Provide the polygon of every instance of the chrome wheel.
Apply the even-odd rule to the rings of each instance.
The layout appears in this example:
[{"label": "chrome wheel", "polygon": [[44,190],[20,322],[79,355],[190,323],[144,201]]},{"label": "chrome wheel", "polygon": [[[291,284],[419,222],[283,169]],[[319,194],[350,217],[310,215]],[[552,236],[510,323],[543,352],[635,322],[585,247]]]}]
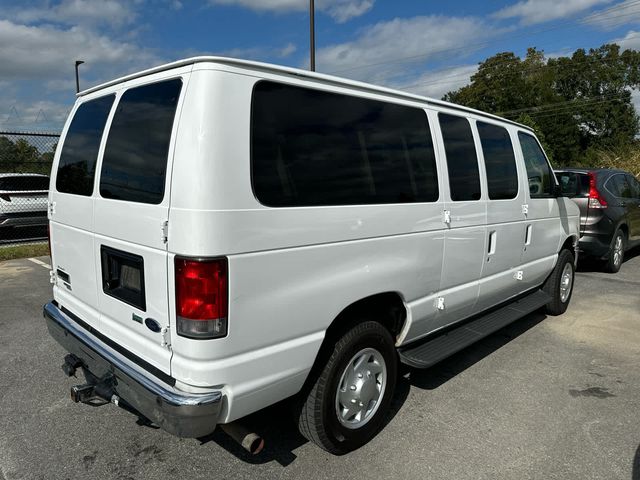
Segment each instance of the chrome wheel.
[{"label": "chrome wheel", "polygon": [[565,303],[569,297],[571,292],[573,279],[573,268],[571,264],[567,263],[564,267],[561,275],[560,284],[560,299],[562,303]]},{"label": "chrome wheel", "polygon": [[366,424],[375,414],[379,407],[385,392],[387,380],[387,368],[384,358],[381,353],[372,348],[367,348],[358,352],[348,363],[340,378],[335,400],[335,406],[337,417],[341,425],[350,429],[357,429]]},{"label": "chrome wheel", "polygon": [[613,256],[613,262],[616,267],[620,266],[622,262],[624,251],[624,247],[623,240],[622,236],[618,235],[615,240],[612,254]]}]

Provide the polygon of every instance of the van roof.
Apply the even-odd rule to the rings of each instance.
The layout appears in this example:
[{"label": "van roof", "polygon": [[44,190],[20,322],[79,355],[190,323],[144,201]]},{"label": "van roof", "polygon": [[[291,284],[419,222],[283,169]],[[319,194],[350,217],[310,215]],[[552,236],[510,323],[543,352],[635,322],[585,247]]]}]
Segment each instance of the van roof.
[{"label": "van roof", "polygon": [[306,78],[339,86],[351,87],[361,90],[389,95],[410,100],[415,100],[430,104],[443,106],[483,116],[511,124],[532,131],[531,127],[489,113],[444,101],[409,93],[403,91],[326,74],[295,68],[282,66],[266,63],[219,56],[199,56],[184,59],[162,65],[121,77],[85,90],[76,95],[80,97],[123,82],[160,72],[196,63],[213,63],[274,73]]}]

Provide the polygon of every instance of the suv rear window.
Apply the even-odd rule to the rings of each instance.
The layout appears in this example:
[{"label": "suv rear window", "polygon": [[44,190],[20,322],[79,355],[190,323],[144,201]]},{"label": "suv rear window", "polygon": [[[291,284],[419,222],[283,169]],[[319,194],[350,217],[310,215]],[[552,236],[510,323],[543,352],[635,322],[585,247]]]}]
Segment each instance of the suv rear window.
[{"label": "suv rear window", "polygon": [[117,107],[110,129],[105,150],[100,179],[100,196],[107,198],[159,205],[163,200],[169,147],[178,100],[183,82],[179,78],[129,89],[124,93]]},{"label": "suv rear window", "polygon": [[556,178],[561,188],[562,194],[571,197],[589,197],[590,181],[588,174],[573,172],[556,172]]},{"label": "suv rear window", "polygon": [[31,176],[12,176],[8,177],[0,178],[0,191],[9,191],[13,192],[26,191],[47,191],[49,187],[49,177]]},{"label": "suv rear window", "polygon": [[113,94],[83,103],[77,109],[65,138],[60,157],[56,178],[56,188],[57,192],[87,196],[91,196],[93,192],[95,170],[99,148],[105,125],[115,97]]}]

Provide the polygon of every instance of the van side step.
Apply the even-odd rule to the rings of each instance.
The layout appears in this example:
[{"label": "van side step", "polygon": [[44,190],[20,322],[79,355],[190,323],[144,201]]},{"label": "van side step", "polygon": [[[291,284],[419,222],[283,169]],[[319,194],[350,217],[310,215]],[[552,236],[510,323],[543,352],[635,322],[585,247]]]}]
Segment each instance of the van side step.
[{"label": "van side step", "polygon": [[526,296],[506,305],[475,318],[442,334],[428,337],[403,347],[399,348],[399,355],[403,364],[418,368],[428,368],[448,357],[496,331],[546,305],[552,299],[549,295],[541,290],[536,290]]}]

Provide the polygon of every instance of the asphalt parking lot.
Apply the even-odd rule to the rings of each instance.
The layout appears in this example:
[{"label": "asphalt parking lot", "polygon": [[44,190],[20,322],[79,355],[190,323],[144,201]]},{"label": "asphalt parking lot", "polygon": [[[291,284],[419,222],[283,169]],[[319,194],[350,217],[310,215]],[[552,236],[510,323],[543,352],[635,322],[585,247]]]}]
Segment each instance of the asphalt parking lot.
[{"label": "asphalt parking lot", "polygon": [[64,352],[47,334],[40,307],[51,297],[47,259],[0,262],[0,480],[97,478],[101,479],[322,478],[366,479],[373,478],[465,479],[469,478],[640,479],[640,252],[632,252],[618,275],[601,274],[586,264],[577,275],[573,300],[566,315],[551,318],[538,313],[527,317],[427,371],[408,371],[400,382],[390,423],[370,444],[344,457],[329,456],[297,434],[285,405],[277,405],[252,416],[244,422],[264,436],[267,446],[262,454],[251,458],[219,430],[206,439],[180,439],[136,422],[136,417],[111,405],[97,408],[71,403],[68,392],[74,381],[65,377],[60,368]]}]

